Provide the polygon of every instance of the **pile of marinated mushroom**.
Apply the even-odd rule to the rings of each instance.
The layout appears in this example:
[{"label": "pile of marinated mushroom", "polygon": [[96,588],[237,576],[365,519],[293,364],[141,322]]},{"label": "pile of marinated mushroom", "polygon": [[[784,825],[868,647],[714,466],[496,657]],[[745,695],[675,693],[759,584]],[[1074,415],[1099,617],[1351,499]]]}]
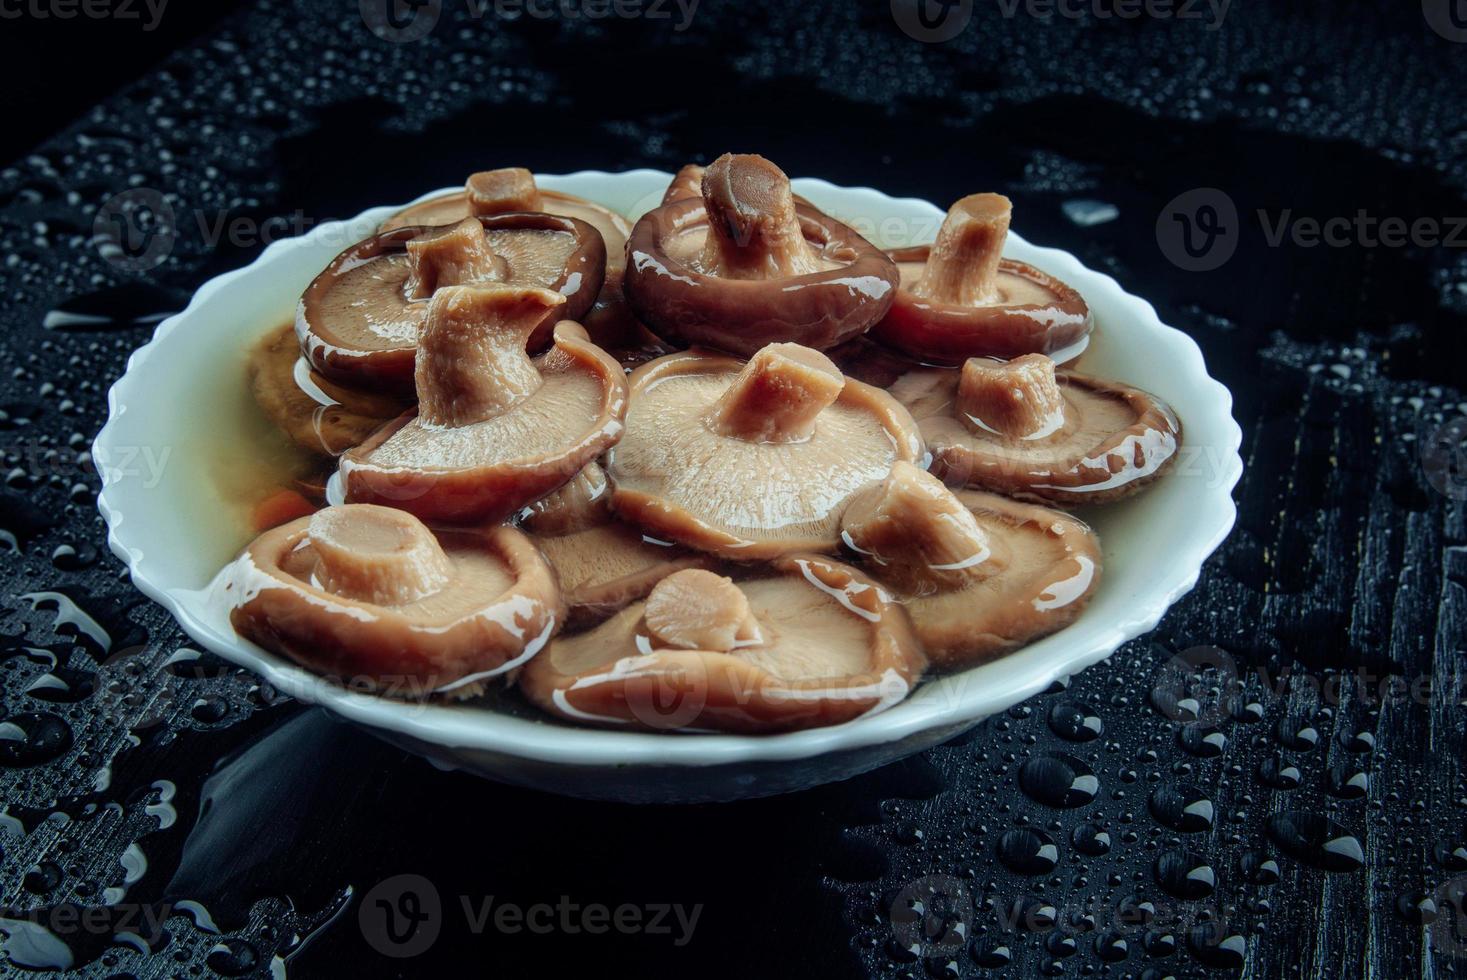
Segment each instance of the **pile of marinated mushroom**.
[{"label": "pile of marinated mushroom", "polygon": [[[239,634],[332,679],[400,698],[471,698],[502,680],[562,721],[624,729],[766,732],[839,724],[900,702],[925,675],[983,664],[1063,628],[1079,616],[1101,579],[1098,537],[1066,509],[1123,499],[1162,475],[1177,453],[1182,426],[1170,407],[1146,391],[1068,370],[1094,329],[1084,298],[1051,274],[1002,256],[1012,208],[1003,196],[977,193],[954,203],[931,246],[885,252],[793,192],[784,172],[761,156],[731,154],[678,172],[660,205],[634,223],[593,202],[540,188],[526,169],[473,173],[461,191],[409,207],[340,255],[304,291],[294,325],[265,338],[250,360],[249,382],[266,417],[321,464],[291,502],[264,509],[260,534],[217,580]],[[328,471],[340,498],[321,499]]]}]

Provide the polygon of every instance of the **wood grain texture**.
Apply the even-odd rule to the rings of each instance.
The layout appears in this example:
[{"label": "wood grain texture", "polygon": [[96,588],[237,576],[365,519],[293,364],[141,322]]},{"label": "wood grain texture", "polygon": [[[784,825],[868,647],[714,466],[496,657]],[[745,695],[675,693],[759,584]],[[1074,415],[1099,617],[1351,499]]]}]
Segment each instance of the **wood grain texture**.
[{"label": "wood grain texture", "polygon": [[[0,802],[0,926],[13,964],[67,965],[76,976],[258,975],[280,958],[293,976],[458,974],[468,968],[509,976],[606,966],[707,975],[1009,975],[1443,977],[1464,971],[1467,931],[1456,930],[1466,864],[1467,520],[1459,483],[1433,487],[1419,447],[1467,409],[1467,252],[1437,247],[1303,247],[1270,231],[1302,217],[1434,218],[1465,214],[1467,50],[1433,34],[1413,4],[1236,4],[1223,22],[1010,17],[983,3],[952,40],[929,45],[904,34],[888,5],[703,3],[686,29],[652,19],[475,19],[453,4],[424,40],[390,45],[369,33],[350,4],[264,0],[229,18],[35,149],[0,172],[0,448],[6,460],[0,527],[16,546],[0,565]],[[1200,342],[1213,372],[1233,389],[1246,442],[1238,528],[1162,625],[1103,664],[914,760],[800,796],[725,806],[651,810],[557,800],[449,774],[279,697],[212,656],[193,656],[168,616],[130,588],[104,547],[87,444],[105,417],[105,389],[150,330],[148,315],[178,308],[204,278],[249,261],[272,233],[411,197],[485,167],[670,169],[732,149],[762,152],[788,171],[948,202],[978,189],[1012,197],[1017,231],[1109,272]],[[701,907],[690,942],[654,932],[506,931],[468,916],[489,895],[501,903]],[[1213,272],[1183,272],[1158,243],[1157,223],[1180,193],[1212,187],[1238,209],[1236,254]],[[175,212],[177,234],[161,264],[141,270],[111,261],[90,242],[99,208],[126,187],[154,188]],[[358,916],[400,874],[425,877],[441,899],[440,934],[426,953],[388,959]],[[697,96],[607,83],[631,64],[701,81]],[[1178,709],[1179,656],[1201,646],[1222,667],[1189,684],[1198,704]],[[1066,218],[1098,200],[1119,214],[1093,226]],[[103,909],[93,926],[77,926],[66,909]],[[101,319],[49,318],[58,306]]]}]

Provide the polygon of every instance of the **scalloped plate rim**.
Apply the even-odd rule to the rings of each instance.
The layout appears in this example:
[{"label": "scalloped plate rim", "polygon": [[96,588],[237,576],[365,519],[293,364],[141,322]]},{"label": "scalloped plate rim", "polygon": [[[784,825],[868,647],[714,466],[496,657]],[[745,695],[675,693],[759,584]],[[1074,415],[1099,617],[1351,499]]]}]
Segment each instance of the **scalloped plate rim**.
[{"label": "scalloped plate rim", "polygon": [[[955,726],[971,726],[1104,659],[1124,643],[1153,629],[1172,604],[1196,585],[1203,564],[1229,534],[1237,517],[1231,492],[1242,475],[1241,430],[1233,416],[1231,391],[1208,374],[1201,350],[1190,336],[1163,323],[1151,303],[1124,290],[1113,277],[1089,268],[1064,250],[1030,245],[1015,232],[1010,240],[1042,257],[1041,266],[1073,282],[1088,296],[1097,288],[1134,307],[1157,338],[1166,340],[1188,375],[1201,382],[1195,394],[1199,410],[1226,418],[1224,473],[1207,492],[1217,498],[1205,515],[1207,532],[1188,547],[1187,573],[1159,585],[1133,613],[1070,654],[995,691],[961,694],[942,706],[922,693],[963,676],[963,672],[927,681],[908,698],[909,711],[890,711],[830,727],[765,736],[708,734],[672,735],[583,728],[501,714],[427,706],[349,691],[234,636],[224,637],[197,617],[184,600],[198,591],[156,583],[141,549],[129,545],[126,515],[113,504],[105,466],[97,505],[106,523],[110,549],[127,564],[133,585],[165,608],[193,639],[226,659],[260,674],[276,689],[303,702],[319,704],[349,720],[446,748],[490,751],[547,763],[584,766],[711,766],[766,761],[792,761],[890,743]],[[129,356],[125,372],[108,390],[108,419],[93,442],[94,455],[104,459],[115,420],[124,413],[141,368],[173,331],[226,284],[257,272],[312,239],[357,223],[374,223],[404,207],[455,191],[448,187],[423,194],[407,204],[372,208],[348,220],[323,223],[301,237],[273,241],[251,264],[205,281],[182,311],[160,322],[150,339]],[[842,187],[817,178],[796,178],[796,189],[810,197],[826,189],[943,213],[935,205],[916,197],[896,198],[868,186]],[[667,182],[672,174],[641,167],[621,173],[589,169],[563,175],[536,175],[548,185],[586,179],[654,178]]]}]

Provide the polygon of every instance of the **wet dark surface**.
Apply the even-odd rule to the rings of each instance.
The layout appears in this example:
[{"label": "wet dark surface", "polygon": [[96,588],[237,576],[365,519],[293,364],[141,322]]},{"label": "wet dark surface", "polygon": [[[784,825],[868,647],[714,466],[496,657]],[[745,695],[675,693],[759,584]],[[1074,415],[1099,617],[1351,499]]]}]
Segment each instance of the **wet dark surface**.
[{"label": "wet dark surface", "polygon": [[[35,132],[0,175],[0,435],[6,483],[0,494],[0,690],[0,888],[12,967],[66,966],[83,976],[237,976],[283,967],[292,975],[435,975],[469,969],[507,977],[605,966],[724,975],[876,975],[1353,976],[1452,975],[1466,966],[1467,787],[1462,776],[1467,615],[1467,485],[1442,426],[1466,413],[1467,252],[1461,246],[1269,245],[1280,217],[1436,219],[1444,236],[1467,211],[1467,46],[1444,39],[1412,3],[1235,5],[1218,31],[1205,21],[1009,16],[984,3],[954,40],[928,45],[906,36],[885,2],[835,7],[703,1],[685,32],[671,20],[474,19],[453,2],[424,41],[390,44],[366,31],[355,4],[279,1],[177,28],[171,44],[207,30],[98,107]],[[675,166],[732,148],[763,151],[790,171],[945,202],[976,188],[1014,197],[1017,230],[1109,272],[1195,338],[1236,397],[1246,465],[1237,529],[1158,629],[1077,678],[907,763],[797,796],[721,806],[655,810],[557,799],[449,774],[273,694],[211,655],[194,655],[166,614],[131,588],[104,543],[87,446],[105,417],[105,391],[156,321],[211,275],[249,262],[262,240],[461,180],[470,169],[517,163],[544,171]],[[475,931],[474,916],[491,895],[499,903],[702,907],[690,938],[670,913],[667,932]],[[414,958],[387,959],[365,938],[358,916],[379,883],[405,873],[428,878],[443,901],[438,939]],[[1183,272],[1158,242],[1170,201],[1195,188],[1218,188],[1239,212],[1232,259],[1209,272]],[[161,193],[176,217],[174,241],[145,229],[120,253],[97,248],[92,228],[103,203],[129,187]],[[1098,213],[1088,201],[1114,205],[1119,216],[1094,225],[1066,216]]]}]

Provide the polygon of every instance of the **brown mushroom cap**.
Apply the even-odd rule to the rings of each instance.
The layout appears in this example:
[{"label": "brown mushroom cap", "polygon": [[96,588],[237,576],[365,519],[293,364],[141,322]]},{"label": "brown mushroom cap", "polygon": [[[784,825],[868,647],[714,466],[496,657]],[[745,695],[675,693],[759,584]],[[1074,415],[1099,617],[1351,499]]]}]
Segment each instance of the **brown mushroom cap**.
[{"label": "brown mushroom cap", "polygon": [[253,396],[266,417],[296,445],[316,455],[334,457],[361,443],[381,425],[400,414],[407,407],[403,400],[385,394],[354,389],[334,383],[311,368],[301,354],[293,325],[287,324],[267,335],[251,352],[246,374]]},{"label": "brown mushroom cap", "polygon": [[342,458],[340,468],[347,502],[380,503],[403,508],[426,520],[453,523],[502,520],[565,483],[620,436],[627,403],[627,381],[618,363],[588,341],[582,327],[567,320],[555,325],[553,349],[532,361],[526,353],[527,339],[565,303],[563,297],[547,290],[492,285],[443,287],[433,295],[417,351],[416,380],[419,404]]},{"label": "brown mushroom cap", "polygon": [[[415,346],[433,288],[482,281],[554,289],[567,299],[562,315],[573,320],[587,312],[600,289],[605,269],[604,244],[591,226],[575,219],[544,214],[517,213],[488,216],[446,228],[402,227],[373,236],[346,249],[307,288],[297,309],[296,330],[303,351],[317,370],[328,377],[360,387],[384,386],[411,393]],[[532,349],[541,350],[550,339],[549,323],[541,334],[531,339]]]},{"label": "brown mushroom cap", "polygon": [[1080,615],[1099,581],[1101,561],[1098,539],[1083,523],[1058,511],[978,491],[951,492],[933,475],[899,461],[888,478],[857,495],[845,512],[841,537],[863,560],[870,575],[902,598],[930,661],[941,669],[957,669],[985,662],[1065,627]]},{"label": "brown mushroom cap", "polygon": [[[674,201],[689,198],[702,198],[702,184],[707,168],[697,164],[687,164],[679,169],[669,184],[660,203],[665,205]],[[814,207],[807,200],[799,195],[792,195],[792,199],[795,203]]]},{"label": "brown mushroom cap", "polygon": [[1014,358],[1027,353],[1057,354],[1072,347],[1089,335],[1094,321],[1081,295],[1058,279],[1027,264],[1000,258],[1012,216],[1009,199],[995,194],[976,194],[963,198],[951,207],[934,244],[889,251],[900,272],[900,288],[884,319],[872,329],[871,336],[922,361],[935,364],[958,364],[970,357]]},{"label": "brown mushroom cap", "polygon": [[924,369],[904,374],[888,391],[912,412],[934,457],[934,469],[947,483],[986,488],[1020,498],[1074,504],[1108,502],[1132,494],[1162,474],[1175,457],[1183,428],[1171,407],[1151,394],[1126,385],[1068,372],[1056,374],[1052,360],[1036,353],[1005,362],[972,358],[960,370]]},{"label": "brown mushroom cap", "polygon": [[702,183],[706,169],[703,165],[687,164],[677,171],[664,194],[661,203],[665,205],[674,201],[689,198],[702,198]]},{"label": "brown mushroom cap", "polygon": [[845,379],[824,355],[791,343],[767,346],[750,361],[692,352],[668,356],[643,366],[631,375],[632,397],[624,438],[608,454],[608,468],[614,487],[612,505],[619,515],[657,537],[740,560],[764,559],[798,551],[829,551],[837,548],[839,515],[852,493],[885,475],[896,460],[921,460],[925,450],[909,415],[883,391]]},{"label": "brown mushroom cap", "polygon": [[222,586],[232,605],[230,620],[240,635],[323,674],[401,697],[423,697],[433,692],[462,696],[479,690],[484,680],[509,671],[537,653],[563,621],[564,609],[551,569],[530,540],[519,531],[503,526],[480,532],[432,532],[413,516],[392,508],[350,505],[328,508],[261,534],[226,571]]},{"label": "brown mushroom cap", "polygon": [[779,559],[757,576],[737,583],[703,570],[680,571],[662,580],[645,601],[634,603],[600,625],[576,635],[559,638],[521,674],[520,687],[539,707],[569,720],[651,728],[759,732],[807,728],[845,722],[902,700],[920,676],[925,662],[904,609],[856,569],[819,556],[797,555]]},{"label": "brown mushroom cap", "polygon": [[632,227],[625,217],[599,204],[574,195],[537,188],[533,173],[522,168],[504,168],[472,174],[466,182],[464,191],[445,195],[411,206],[387,219],[379,230],[384,232],[410,225],[429,226],[453,224],[466,217],[494,215],[510,212],[543,212],[579,220],[594,227],[604,240],[609,273],[618,277],[625,261],[625,245]]},{"label": "brown mushroom cap", "polygon": [[600,621],[633,601],[644,598],[658,582],[675,571],[713,566],[712,558],[645,536],[641,531],[615,518],[609,507],[611,487],[604,471],[592,462],[564,487],[528,506],[521,514],[521,527],[530,535],[555,568],[569,609],[568,627],[580,629]]},{"label": "brown mushroom cap", "polygon": [[[563,316],[583,323],[594,343],[625,361],[622,351],[631,352],[657,343],[632,314],[623,295],[622,283],[627,239],[632,225],[620,214],[584,198],[538,188],[532,173],[520,167],[472,173],[463,192],[438,197],[403,210],[382,225],[383,232],[406,224],[443,225],[454,223],[470,215],[482,216],[512,212],[544,212],[580,220],[596,229],[605,244],[605,271],[593,304],[586,310],[569,309]],[[532,349],[540,349],[549,338],[538,338]]]},{"label": "brown mushroom cap", "polygon": [[892,261],[848,226],[793,198],[786,175],[762,156],[725,154],[704,171],[700,198],[681,198],[651,211],[638,221],[629,240],[625,288],[628,301],[639,318],[665,339],[703,345],[748,356],[770,343],[788,341],[823,350],[862,332],[885,313],[895,292],[897,273]]}]

